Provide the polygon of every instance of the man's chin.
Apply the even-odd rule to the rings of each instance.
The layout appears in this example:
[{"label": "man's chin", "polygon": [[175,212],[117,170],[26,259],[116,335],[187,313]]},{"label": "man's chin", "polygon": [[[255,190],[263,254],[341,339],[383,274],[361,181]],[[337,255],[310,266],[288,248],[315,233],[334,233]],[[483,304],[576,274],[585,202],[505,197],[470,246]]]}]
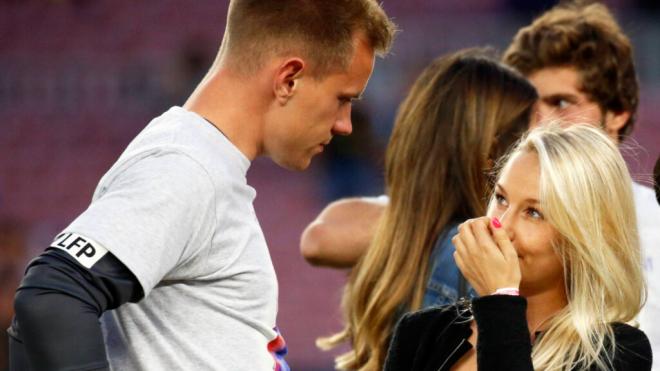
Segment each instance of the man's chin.
[{"label": "man's chin", "polygon": [[311,161],[311,157],[303,159],[279,159],[281,160],[273,159],[273,160],[277,165],[284,168],[288,170],[297,171],[303,171],[307,169],[310,165]]}]

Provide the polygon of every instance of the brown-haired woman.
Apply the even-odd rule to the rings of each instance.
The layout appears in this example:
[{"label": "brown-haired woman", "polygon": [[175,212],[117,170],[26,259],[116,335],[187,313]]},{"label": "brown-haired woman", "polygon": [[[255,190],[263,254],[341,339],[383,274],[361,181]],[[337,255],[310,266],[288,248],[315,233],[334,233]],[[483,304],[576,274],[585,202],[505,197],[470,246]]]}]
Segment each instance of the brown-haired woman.
[{"label": "brown-haired woman", "polygon": [[450,241],[459,222],[484,214],[490,186],[486,173],[493,163],[527,128],[533,106],[537,98],[536,91],[523,77],[477,50],[466,50],[436,59],[423,71],[400,107],[386,155],[386,191],[390,200],[378,227],[374,240],[353,269],[343,297],[345,324],[343,331],[318,341],[321,347],[330,348],[348,340],[353,348],[336,358],[336,366],[341,369],[382,370],[393,326],[404,312],[426,306],[451,302],[457,298],[460,284],[459,274],[452,257],[454,248]]}]

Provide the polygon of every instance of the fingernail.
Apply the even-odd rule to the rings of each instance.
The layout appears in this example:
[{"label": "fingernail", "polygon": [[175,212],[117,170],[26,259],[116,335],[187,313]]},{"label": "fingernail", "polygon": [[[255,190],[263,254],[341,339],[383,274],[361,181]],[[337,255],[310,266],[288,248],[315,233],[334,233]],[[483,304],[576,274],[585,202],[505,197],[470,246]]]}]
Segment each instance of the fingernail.
[{"label": "fingernail", "polygon": [[494,228],[498,229],[502,227],[502,226],[498,218],[497,217],[493,217],[491,221],[492,224]]}]

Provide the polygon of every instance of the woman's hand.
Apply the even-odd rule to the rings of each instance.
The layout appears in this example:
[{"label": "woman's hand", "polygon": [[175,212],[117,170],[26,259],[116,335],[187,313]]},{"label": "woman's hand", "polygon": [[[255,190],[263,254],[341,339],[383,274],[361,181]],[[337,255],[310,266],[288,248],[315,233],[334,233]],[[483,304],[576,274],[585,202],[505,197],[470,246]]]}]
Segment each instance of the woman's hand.
[{"label": "woman's hand", "polygon": [[458,267],[468,281],[480,296],[491,295],[499,288],[519,288],[521,276],[517,253],[503,228],[494,226],[499,224],[499,220],[493,225],[489,216],[468,220],[460,225],[458,229],[459,233],[451,239],[456,248],[454,258]]}]

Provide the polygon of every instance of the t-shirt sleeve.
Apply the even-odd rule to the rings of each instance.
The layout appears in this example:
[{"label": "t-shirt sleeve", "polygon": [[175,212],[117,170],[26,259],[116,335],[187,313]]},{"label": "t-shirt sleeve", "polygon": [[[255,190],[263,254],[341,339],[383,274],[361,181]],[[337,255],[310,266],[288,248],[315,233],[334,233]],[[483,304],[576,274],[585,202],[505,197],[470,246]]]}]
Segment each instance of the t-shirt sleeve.
[{"label": "t-shirt sleeve", "polygon": [[146,296],[170,271],[198,253],[201,248],[210,241],[215,215],[214,187],[208,174],[203,167],[189,156],[179,153],[166,153],[145,157],[120,170],[107,184],[101,184],[97,196],[88,209],[79,216],[65,231],[75,233],[94,240],[113,254],[137,277]]}]

